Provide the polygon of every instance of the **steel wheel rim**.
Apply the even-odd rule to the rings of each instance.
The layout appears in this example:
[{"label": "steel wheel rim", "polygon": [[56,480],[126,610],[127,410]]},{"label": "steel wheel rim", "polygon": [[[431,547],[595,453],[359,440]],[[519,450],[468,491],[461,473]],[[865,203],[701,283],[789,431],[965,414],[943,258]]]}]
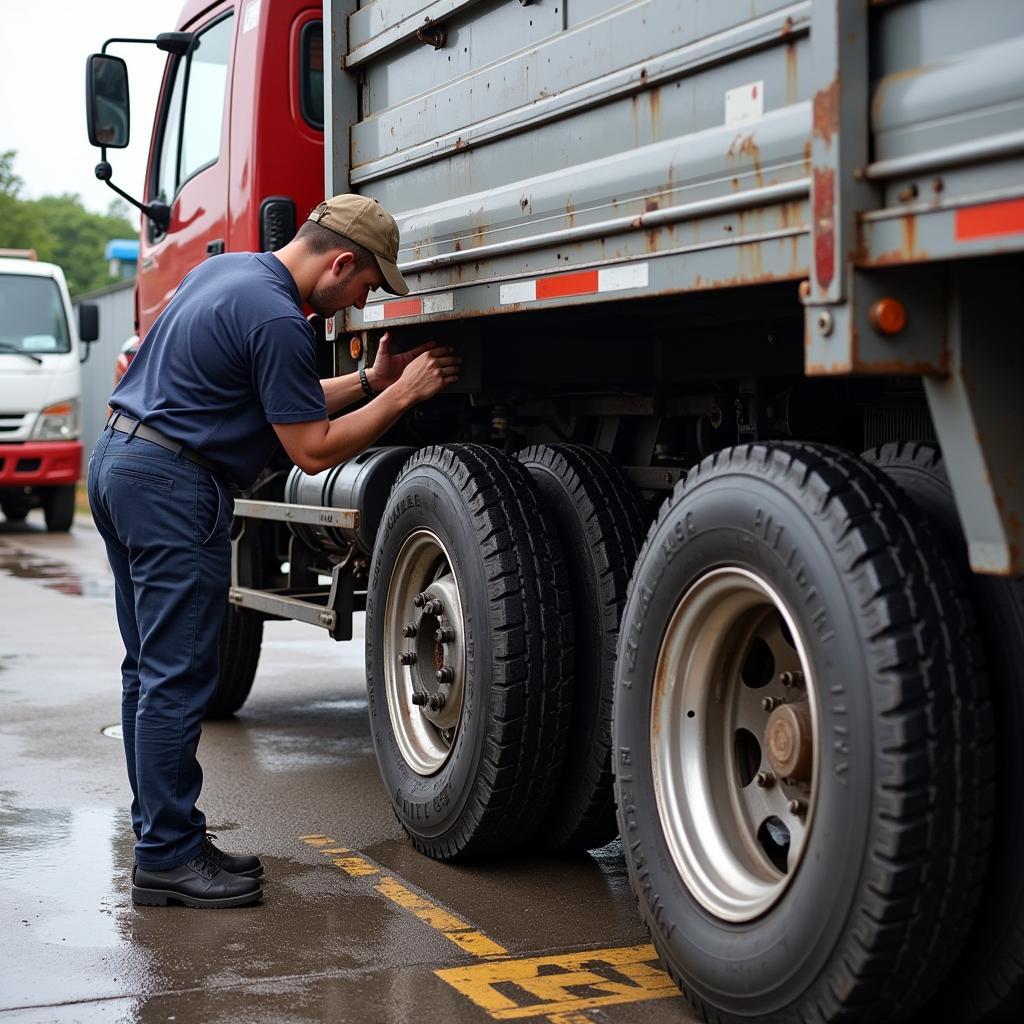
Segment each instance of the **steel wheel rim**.
[{"label": "steel wheel rim", "polygon": [[[466,669],[464,643],[465,627],[460,594],[449,553],[435,533],[421,528],[405,539],[396,559],[388,587],[383,644],[384,676],[390,719],[402,756],[413,771],[422,776],[433,775],[446,763],[455,741],[461,719]],[[443,694],[443,706],[414,703],[414,693],[435,698]],[[443,681],[437,677],[441,669],[450,672]],[[416,632],[409,636],[409,626]]]},{"label": "steel wheel rim", "polygon": [[[796,874],[813,827],[819,765],[820,734],[814,682],[800,633],[786,605],[769,585],[746,569],[726,566],[703,575],[682,596],[667,627],[657,660],[651,714],[651,742],[653,779],[661,825],[676,867],[691,894],[710,914],[730,922],[750,921],[769,910],[782,896]],[[794,776],[780,774],[795,763]]]}]

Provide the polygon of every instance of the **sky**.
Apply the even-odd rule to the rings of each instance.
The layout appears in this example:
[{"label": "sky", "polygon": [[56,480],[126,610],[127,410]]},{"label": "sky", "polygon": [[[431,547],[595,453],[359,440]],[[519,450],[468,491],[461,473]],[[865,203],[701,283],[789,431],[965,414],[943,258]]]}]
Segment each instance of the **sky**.
[{"label": "sky", "polygon": [[[17,150],[13,171],[24,181],[22,195],[31,198],[68,192],[79,194],[88,209],[104,213],[116,195],[92,173],[100,153],[88,143],[85,113],[85,65],[88,54],[99,51],[105,39],[113,36],[154,37],[158,32],[174,30],[184,0],[0,0],[0,151]],[[141,200],[153,113],[166,55],[152,45],[114,44],[108,52],[126,59],[129,72],[132,135],[127,149],[107,150],[115,184]]]}]

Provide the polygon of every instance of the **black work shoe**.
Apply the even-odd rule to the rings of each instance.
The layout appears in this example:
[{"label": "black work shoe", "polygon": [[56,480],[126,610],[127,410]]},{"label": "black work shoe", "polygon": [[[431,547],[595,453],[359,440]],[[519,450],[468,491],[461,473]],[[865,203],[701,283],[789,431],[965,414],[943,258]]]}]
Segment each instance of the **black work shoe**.
[{"label": "black work shoe", "polygon": [[176,903],[195,908],[223,908],[242,906],[262,898],[262,888],[257,880],[227,872],[206,855],[205,850],[185,864],[171,869],[155,871],[136,866],[133,871],[132,900],[135,904],[161,906]]},{"label": "black work shoe", "polygon": [[207,833],[204,840],[204,853],[221,868],[233,874],[253,878],[260,878],[264,873],[263,865],[259,857],[252,855],[235,855],[227,853],[217,848],[212,841],[217,838],[216,834]]}]

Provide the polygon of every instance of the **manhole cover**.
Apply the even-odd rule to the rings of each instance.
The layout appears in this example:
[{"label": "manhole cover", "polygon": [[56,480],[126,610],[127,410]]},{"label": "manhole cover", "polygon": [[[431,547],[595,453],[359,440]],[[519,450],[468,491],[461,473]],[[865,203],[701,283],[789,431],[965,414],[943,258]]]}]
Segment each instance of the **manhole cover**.
[{"label": "manhole cover", "polygon": [[119,739],[123,739],[122,724],[114,724],[103,728],[102,731],[103,735],[113,738]]}]

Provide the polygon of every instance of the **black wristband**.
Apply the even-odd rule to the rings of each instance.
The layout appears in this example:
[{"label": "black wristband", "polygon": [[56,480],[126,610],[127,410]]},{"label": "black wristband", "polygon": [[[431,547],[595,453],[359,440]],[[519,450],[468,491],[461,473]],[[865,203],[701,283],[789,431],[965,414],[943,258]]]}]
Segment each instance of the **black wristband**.
[{"label": "black wristband", "polygon": [[377,393],[369,383],[366,372],[365,367],[360,367],[358,371],[360,381],[364,394],[369,398],[375,397]]}]

